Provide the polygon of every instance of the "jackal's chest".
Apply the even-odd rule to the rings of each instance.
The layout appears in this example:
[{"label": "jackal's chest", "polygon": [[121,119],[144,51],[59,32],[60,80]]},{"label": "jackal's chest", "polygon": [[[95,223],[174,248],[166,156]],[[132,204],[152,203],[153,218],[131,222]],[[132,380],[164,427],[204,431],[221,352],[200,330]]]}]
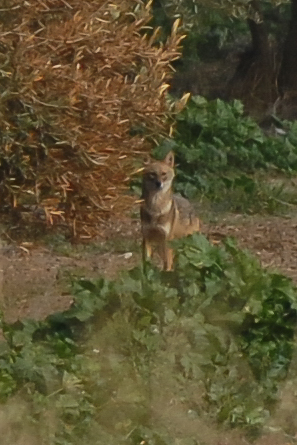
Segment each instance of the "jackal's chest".
[{"label": "jackal's chest", "polygon": [[168,211],[164,214],[151,211],[145,208],[141,208],[141,218],[142,232],[144,237],[153,241],[158,242],[159,239],[168,238],[170,235],[172,227],[172,212],[170,207]]}]

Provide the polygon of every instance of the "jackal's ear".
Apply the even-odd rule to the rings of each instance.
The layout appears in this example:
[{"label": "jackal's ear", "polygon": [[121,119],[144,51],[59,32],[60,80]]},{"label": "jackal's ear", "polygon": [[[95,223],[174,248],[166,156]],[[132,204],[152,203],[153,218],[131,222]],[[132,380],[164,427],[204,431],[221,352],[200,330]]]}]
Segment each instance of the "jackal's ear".
[{"label": "jackal's ear", "polygon": [[174,166],[174,155],[173,151],[170,151],[166,156],[164,159],[164,162],[168,165],[173,168]]},{"label": "jackal's ear", "polygon": [[153,161],[150,155],[146,154],[144,157],[143,161],[144,165],[145,166],[146,166],[152,163]]}]

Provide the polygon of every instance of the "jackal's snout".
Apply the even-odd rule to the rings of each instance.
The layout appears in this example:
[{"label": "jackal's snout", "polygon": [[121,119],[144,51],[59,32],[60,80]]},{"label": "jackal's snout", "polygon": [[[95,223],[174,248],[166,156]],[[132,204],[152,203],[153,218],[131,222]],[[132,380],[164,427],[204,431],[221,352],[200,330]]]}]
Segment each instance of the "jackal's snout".
[{"label": "jackal's snout", "polygon": [[163,184],[160,180],[156,179],[155,184],[155,185],[158,190],[162,190],[163,188]]}]

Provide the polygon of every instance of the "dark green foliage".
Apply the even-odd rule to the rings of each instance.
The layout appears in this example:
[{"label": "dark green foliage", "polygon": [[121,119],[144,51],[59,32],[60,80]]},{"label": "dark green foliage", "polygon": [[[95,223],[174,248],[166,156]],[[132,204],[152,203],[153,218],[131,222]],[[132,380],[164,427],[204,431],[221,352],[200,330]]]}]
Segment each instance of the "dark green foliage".
[{"label": "dark green foliage", "polygon": [[154,27],[161,26],[161,38],[163,42],[170,34],[173,21],[178,16],[182,17],[183,22],[183,26],[187,36],[183,43],[183,51],[182,58],[175,63],[182,70],[187,69],[191,69],[191,63],[199,61],[218,59],[225,56],[227,46],[235,42],[235,40],[243,36],[248,37],[248,29],[245,22],[228,15],[221,9],[208,4],[200,5],[191,1],[183,1],[178,5],[173,2],[165,0],[153,0],[153,18],[151,23]]},{"label": "dark green foliage", "polygon": [[[254,19],[255,10],[248,5],[237,2],[232,9],[231,2],[199,2],[184,0],[180,1],[164,0],[153,0],[153,18],[152,22],[154,26],[161,26],[162,40],[169,36],[172,22],[178,16],[182,18],[184,28],[187,36],[183,42],[183,51],[182,58],[177,61],[177,67],[182,71],[190,70],[194,62],[220,61],[229,54],[243,52],[250,48],[251,42],[250,31],[246,20],[250,13]],[[272,41],[283,43],[287,30],[287,25],[290,18],[290,2],[284,2],[276,6],[274,2],[261,1],[259,6],[265,23],[265,28]]]},{"label": "dark green foliage", "polygon": [[236,100],[229,104],[221,100],[209,101],[199,96],[191,98],[188,105],[177,117],[177,135],[175,144],[178,155],[178,159],[190,174],[207,171],[222,173],[234,168],[249,173],[258,168],[266,168],[272,165],[277,168],[284,169],[297,169],[297,151],[296,147],[297,137],[297,126],[293,123],[286,137],[266,137],[253,119],[244,115],[244,109],[242,103]]},{"label": "dark green foliage", "polygon": [[[293,350],[293,333],[296,320],[297,297],[296,290],[288,278],[262,269],[257,260],[237,247],[230,238],[222,247],[212,246],[203,235],[195,235],[174,243],[177,253],[175,272],[163,272],[148,265],[145,275],[139,266],[126,273],[117,281],[98,280],[94,281],[80,280],[74,284],[75,303],[67,312],[52,315],[44,322],[26,321],[14,326],[1,323],[6,340],[1,349],[1,377],[0,394],[3,402],[17,391],[24,391],[33,408],[34,418],[45,428],[43,412],[51,407],[59,420],[50,434],[56,444],[77,444],[88,436],[91,444],[92,431],[106,443],[122,443],[133,444],[143,440],[153,444],[173,443],[170,431],[165,433],[154,426],[151,420],[149,406],[161,390],[161,397],[182,397],[189,408],[188,416],[210,416],[230,426],[242,426],[255,435],[268,418],[277,394],[278,381],[286,377]],[[163,386],[166,380],[166,386],[155,394],[150,387]],[[198,389],[193,393],[191,384]],[[116,422],[116,432],[111,426]]]},{"label": "dark green foliage", "polygon": [[269,379],[274,380],[285,376],[292,352],[293,331],[296,320],[296,312],[297,306],[296,291],[287,277],[262,270],[258,262],[246,252],[237,249],[232,240],[227,240],[223,249],[211,246],[204,237],[196,235],[187,239],[180,244],[177,268],[180,288],[186,291],[183,297],[183,307],[191,312],[201,310],[207,315],[210,310],[210,317],[214,308],[221,312],[226,321],[229,317],[233,328],[240,336],[239,344],[246,354],[252,370],[258,381],[265,385]]},{"label": "dark green foliage", "polygon": [[[253,176],[255,172],[276,170],[284,172],[292,172],[297,170],[297,124],[287,122],[283,123],[288,132],[283,136],[266,136],[252,118],[245,116],[242,103],[236,100],[231,103],[227,103],[221,100],[209,101],[199,96],[191,98],[187,106],[177,117],[177,131],[175,139],[165,141],[153,152],[156,156],[162,158],[168,149],[174,149],[178,163],[176,189],[188,197],[195,197],[198,192],[205,194],[212,200],[223,199],[238,201],[238,205],[247,208],[247,202],[255,201],[253,205],[260,201],[262,208],[265,197],[266,207],[270,208],[269,195],[278,199],[281,191],[274,187],[273,191],[267,189]],[[234,198],[231,194],[236,190],[238,196]],[[260,210],[255,207],[254,211]]]}]

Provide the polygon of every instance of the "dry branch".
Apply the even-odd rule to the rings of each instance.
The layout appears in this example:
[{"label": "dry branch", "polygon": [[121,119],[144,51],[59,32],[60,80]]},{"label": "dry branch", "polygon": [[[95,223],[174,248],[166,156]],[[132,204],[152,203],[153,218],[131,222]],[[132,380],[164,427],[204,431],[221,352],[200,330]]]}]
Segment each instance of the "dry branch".
[{"label": "dry branch", "polygon": [[96,228],[102,219],[131,206],[131,199],[126,194],[127,178],[134,167],[132,161],[150,148],[143,134],[153,136],[169,131],[169,125],[165,122],[169,112],[164,96],[166,81],[171,72],[170,62],[179,56],[180,37],[175,23],[172,35],[165,45],[156,45],[157,31],[145,34],[150,18],[150,4],[129,0],[106,1],[102,0],[54,0],[32,1],[8,0],[0,14],[0,127],[1,135],[0,162],[0,194],[2,209],[8,212],[30,210],[34,217],[44,216],[50,225],[58,221],[66,221],[74,227],[77,234],[93,233],[91,227]]}]

